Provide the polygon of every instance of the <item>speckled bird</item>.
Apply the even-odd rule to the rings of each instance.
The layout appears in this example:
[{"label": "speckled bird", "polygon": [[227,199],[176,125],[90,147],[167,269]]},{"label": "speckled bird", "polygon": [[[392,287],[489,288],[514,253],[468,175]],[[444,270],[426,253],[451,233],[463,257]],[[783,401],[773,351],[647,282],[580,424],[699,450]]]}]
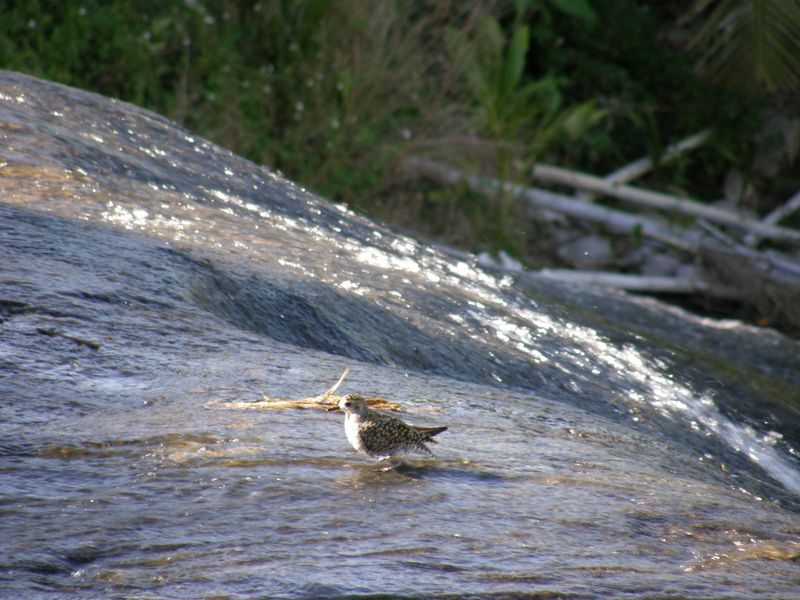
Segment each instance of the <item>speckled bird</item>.
[{"label": "speckled bird", "polygon": [[345,432],[348,440],[359,453],[383,460],[400,453],[419,452],[433,454],[426,444],[436,442],[432,437],[444,431],[448,427],[426,427],[410,425],[395,417],[374,411],[369,408],[365,399],[356,394],[348,394],[340,399],[337,407],[328,410],[339,409],[345,413]]}]

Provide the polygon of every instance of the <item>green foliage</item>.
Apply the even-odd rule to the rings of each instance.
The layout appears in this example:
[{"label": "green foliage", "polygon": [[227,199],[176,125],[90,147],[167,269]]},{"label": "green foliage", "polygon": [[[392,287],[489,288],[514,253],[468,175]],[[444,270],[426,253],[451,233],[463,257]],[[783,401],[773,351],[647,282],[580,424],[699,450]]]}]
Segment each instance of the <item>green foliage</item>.
[{"label": "green foliage", "polygon": [[530,39],[530,27],[522,23],[519,12],[507,36],[495,16],[485,16],[471,36],[460,30],[449,28],[445,40],[452,60],[462,74],[473,97],[479,133],[498,143],[498,160],[501,173],[505,174],[504,165],[512,156],[516,159],[536,159],[557,140],[563,142],[575,138],[597,123],[604,113],[590,100],[573,106],[565,107],[556,76],[547,76],[531,80],[525,77]]},{"label": "green foliage", "polygon": [[[653,177],[666,188],[680,185],[708,197],[718,196],[724,174],[733,165],[744,172],[756,151],[751,140],[763,102],[756,97],[712,89],[694,74],[690,55],[664,42],[684,8],[652,0],[518,0],[514,2],[438,0],[186,0],[179,2],[144,0],[31,0],[0,3],[0,68],[18,70],[133,102],[170,117],[197,133],[269,167],[330,198],[474,250],[502,248],[521,255],[536,232],[529,230],[518,207],[460,191],[439,190],[406,178],[395,169],[399,158],[409,153],[467,159],[506,178],[524,178],[532,160],[547,160],[603,174],[646,153],[657,156],[666,143],[712,125],[716,141],[694,155],[698,160],[673,162]],[[764,67],[765,81],[788,82],[799,51],[787,57],[781,48],[794,48],[797,0],[774,2],[718,0],[716,8],[741,4],[762,8],[746,18],[764,17],[753,40],[782,57],[784,66]],[[725,48],[713,45],[713,57],[723,60]]]},{"label": "green foliage", "polygon": [[654,1],[617,0],[607,3],[594,3],[600,26],[590,26],[583,21],[554,18],[538,21],[533,28],[533,37],[536,41],[537,72],[561,74],[566,97],[594,97],[607,112],[602,129],[594,129],[576,139],[566,151],[559,151],[553,160],[574,165],[591,172],[607,173],[638,156],[648,155],[656,159],[667,144],[710,126],[714,131],[714,139],[705,149],[693,152],[686,161],[678,161],[662,166],[643,183],[675,192],[710,198],[719,197],[727,171],[732,167],[743,168],[753,157],[753,139],[759,127],[759,116],[765,105],[765,98],[711,85],[695,72],[692,56],[685,51],[685,41],[690,36],[680,20],[684,8]]},{"label": "green foliage", "polygon": [[595,24],[597,20],[597,16],[590,3],[586,0],[549,0],[550,4],[559,10],[569,15],[582,19],[588,23]]},{"label": "green foliage", "polygon": [[696,32],[692,44],[700,53],[698,64],[701,71],[712,80],[742,87],[763,86],[770,90],[792,90],[800,86],[800,3],[796,0],[703,0],[699,3],[703,19]]},{"label": "green foliage", "polygon": [[[155,56],[145,46],[142,36],[144,29],[139,12],[127,1],[73,3],[60,4],[39,0],[28,2],[6,3],[1,14],[0,57],[4,68],[20,70],[74,85],[84,85],[89,80],[95,90],[141,102],[147,99],[138,78],[127,78],[128,73],[141,72],[147,78]],[[129,22],[131,27],[119,27],[122,22]]]}]

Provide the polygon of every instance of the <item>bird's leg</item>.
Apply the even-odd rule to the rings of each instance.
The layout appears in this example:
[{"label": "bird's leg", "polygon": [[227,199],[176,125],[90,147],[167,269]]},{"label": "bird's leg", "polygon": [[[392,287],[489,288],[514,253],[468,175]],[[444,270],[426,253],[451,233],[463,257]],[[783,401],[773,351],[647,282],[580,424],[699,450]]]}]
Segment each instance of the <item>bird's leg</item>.
[{"label": "bird's leg", "polygon": [[380,457],[377,462],[382,463],[387,462],[390,464],[378,470],[383,472],[392,470],[396,468],[400,465],[402,461],[393,456],[389,455],[389,456]]}]

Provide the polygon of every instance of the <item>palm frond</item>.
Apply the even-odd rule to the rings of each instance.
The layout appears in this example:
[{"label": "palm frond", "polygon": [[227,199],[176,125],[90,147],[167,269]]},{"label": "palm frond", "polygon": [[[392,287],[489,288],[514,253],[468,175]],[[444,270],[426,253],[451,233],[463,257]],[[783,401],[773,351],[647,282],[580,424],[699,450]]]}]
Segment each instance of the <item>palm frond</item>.
[{"label": "palm frond", "polygon": [[705,0],[698,6],[706,15],[692,42],[692,46],[701,53],[697,65],[701,73],[718,82],[742,86],[762,86],[770,90],[784,90],[797,88],[800,84],[800,0]]}]

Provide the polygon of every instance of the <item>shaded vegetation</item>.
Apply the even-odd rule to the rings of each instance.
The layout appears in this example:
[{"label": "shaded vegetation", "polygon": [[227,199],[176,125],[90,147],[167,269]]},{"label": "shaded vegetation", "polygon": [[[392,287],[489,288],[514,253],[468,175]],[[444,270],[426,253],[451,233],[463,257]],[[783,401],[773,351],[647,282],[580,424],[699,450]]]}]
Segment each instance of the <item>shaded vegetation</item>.
[{"label": "shaded vegetation", "polygon": [[[397,169],[398,158],[414,152],[472,165],[505,178],[524,179],[534,161],[543,160],[603,174],[642,155],[657,155],[667,143],[706,127],[715,127],[715,140],[704,149],[654,171],[647,184],[710,199],[721,196],[726,177],[734,170],[743,180],[741,196],[757,210],[765,211],[800,187],[790,148],[777,159],[783,168],[767,177],[755,166],[763,152],[764,121],[770,107],[796,118],[797,108],[783,109],[785,97],[756,94],[753,88],[716,87],[697,76],[688,41],[700,49],[723,17],[686,21],[686,8],[653,1],[521,0],[516,2],[405,0],[374,2],[367,0],[186,1],[182,3],[114,0],[54,1],[34,0],[0,6],[0,68],[18,70],[129,101],[156,111],[258,163],[265,164],[321,194],[389,221],[473,250],[504,250],[535,263],[539,252],[537,226],[524,218],[524,209],[509,202],[494,202],[463,190],[439,190],[407,177]],[[699,56],[703,65],[723,64],[718,48]],[[791,82],[792,60],[769,77]]]}]

